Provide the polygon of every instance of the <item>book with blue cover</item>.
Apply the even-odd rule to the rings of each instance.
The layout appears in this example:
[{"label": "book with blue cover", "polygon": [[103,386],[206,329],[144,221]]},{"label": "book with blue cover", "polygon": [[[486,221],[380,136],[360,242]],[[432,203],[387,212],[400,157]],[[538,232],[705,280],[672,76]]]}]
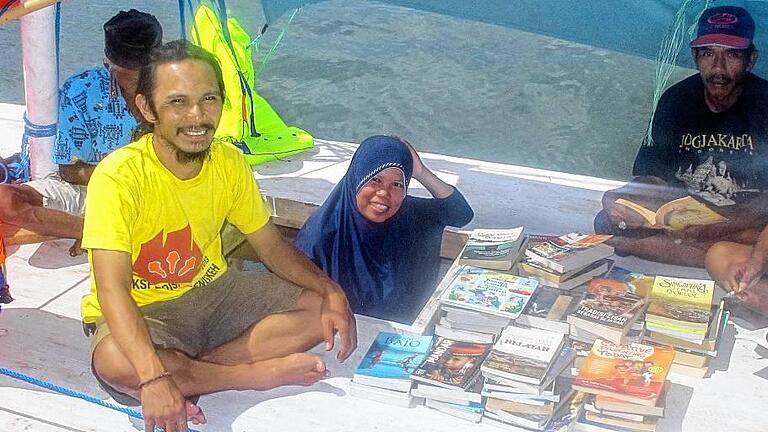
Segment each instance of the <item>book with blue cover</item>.
[{"label": "book with blue cover", "polygon": [[422,363],[431,347],[433,336],[427,336],[399,334],[380,331],[356,369],[352,379],[356,383],[405,392],[409,392],[411,385],[410,374]]}]

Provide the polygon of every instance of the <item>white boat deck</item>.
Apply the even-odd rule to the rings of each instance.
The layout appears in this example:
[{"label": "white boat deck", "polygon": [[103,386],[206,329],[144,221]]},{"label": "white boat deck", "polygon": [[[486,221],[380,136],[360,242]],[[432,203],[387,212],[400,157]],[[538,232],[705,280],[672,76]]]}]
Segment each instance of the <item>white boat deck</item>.
[{"label": "white boat deck", "polygon": [[[88,266],[84,257],[72,258],[66,253],[71,241],[60,240],[43,243],[9,247],[8,276],[16,301],[3,307],[0,316],[0,366],[108,400],[91,375],[88,358],[88,340],[83,336],[79,318],[79,300],[88,291]],[[332,376],[310,387],[287,387],[265,392],[228,392],[201,397],[200,404],[208,416],[209,424],[194,429],[204,431],[410,431],[495,431],[493,426],[474,424],[422,407],[410,409],[398,408],[348,396],[347,390],[352,371],[377,332],[391,327],[388,323],[360,317],[358,322],[359,349],[344,365],[325,353]],[[529,232],[591,231],[591,218],[598,210],[601,193],[619,183],[589,177],[427,154],[422,155],[426,165],[458,186],[474,207],[476,216],[471,226],[486,227],[526,226]],[[728,323],[719,353],[705,379],[673,376],[667,403],[667,416],[659,422],[658,431],[764,431],[768,429],[768,353],[764,329],[749,331],[738,322]],[[132,422],[128,416],[72,397],[61,395],[0,375],[0,431],[127,431],[144,430],[139,422]],[[257,168],[255,173],[266,195],[319,203],[343,174],[355,145],[319,140],[315,151]],[[0,104],[0,155],[7,156],[17,151],[21,129],[21,106]],[[658,265],[634,259],[619,259],[619,264],[634,270],[681,276],[704,277],[703,270]]]}]

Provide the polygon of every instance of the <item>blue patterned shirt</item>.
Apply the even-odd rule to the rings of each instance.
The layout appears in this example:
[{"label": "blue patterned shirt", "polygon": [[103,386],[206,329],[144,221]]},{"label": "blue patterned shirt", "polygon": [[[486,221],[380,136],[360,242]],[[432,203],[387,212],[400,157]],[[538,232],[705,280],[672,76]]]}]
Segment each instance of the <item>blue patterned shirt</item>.
[{"label": "blue patterned shirt", "polygon": [[114,150],[130,142],[131,134],[138,123],[128,110],[125,100],[117,89],[113,90],[109,72],[102,67],[87,70],[72,76],[64,83],[59,93],[59,113],[58,130],[53,157],[54,163],[62,165],[71,165],[78,161],[94,165]]}]

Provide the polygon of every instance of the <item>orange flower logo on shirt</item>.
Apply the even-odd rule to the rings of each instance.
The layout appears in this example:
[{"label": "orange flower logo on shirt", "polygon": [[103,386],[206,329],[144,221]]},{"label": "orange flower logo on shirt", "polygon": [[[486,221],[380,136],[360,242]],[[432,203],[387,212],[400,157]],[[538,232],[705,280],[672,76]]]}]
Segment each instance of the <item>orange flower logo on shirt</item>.
[{"label": "orange flower logo on shirt", "polygon": [[192,239],[191,229],[189,225],[183,229],[168,233],[163,243],[164,232],[160,231],[155,237],[142,245],[138,256],[133,266],[134,273],[147,280],[150,284],[165,283],[186,283],[191,282],[197,273],[202,261],[202,254],[199,248]]}]

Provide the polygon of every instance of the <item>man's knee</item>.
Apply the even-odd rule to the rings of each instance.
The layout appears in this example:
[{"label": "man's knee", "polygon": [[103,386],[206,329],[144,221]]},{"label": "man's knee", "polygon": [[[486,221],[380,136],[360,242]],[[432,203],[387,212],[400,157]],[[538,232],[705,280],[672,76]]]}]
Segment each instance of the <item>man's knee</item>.
[{"label": "man's knee", "polygon": [[[17,185],[6,185],[4,184],[0,186],[0,220],[12,224],[19,221],[21,214],[37,204],[34,199],[33,193],[26,191]],[[41,200],[40,205],[43,205]]]},{"label": "man's knee", "polygon": [[734,263],[744,261],[749,258],[752,247],[732,242],[717,242],[707,250],[705,258],[705,268],[715,280],[722,280],[728,267]]},{"label": "man's knee", "polygon": [[114,340],[111,336],[107,336],[103,340],[99,342],[94,351],[92,361],[94,370],[102,380],[117,388],[134,389],[138,387],[138,378],[132,366],[126,357],[122,354]]},{"label": "man's knee", "polygon": [[616,235],[616,228],[615,224],[611,221],[606,210],[601,210],[595,217],[593,224],[594,232],[597,234],[609,234]]},{"label": "man's knee", "polygon": [[13,186],[7,185],[0,185],[0,220],[8,222],[12,222],[16,217],[20,210],[18,207],[20,203],[17,197],[17,194]]}]

